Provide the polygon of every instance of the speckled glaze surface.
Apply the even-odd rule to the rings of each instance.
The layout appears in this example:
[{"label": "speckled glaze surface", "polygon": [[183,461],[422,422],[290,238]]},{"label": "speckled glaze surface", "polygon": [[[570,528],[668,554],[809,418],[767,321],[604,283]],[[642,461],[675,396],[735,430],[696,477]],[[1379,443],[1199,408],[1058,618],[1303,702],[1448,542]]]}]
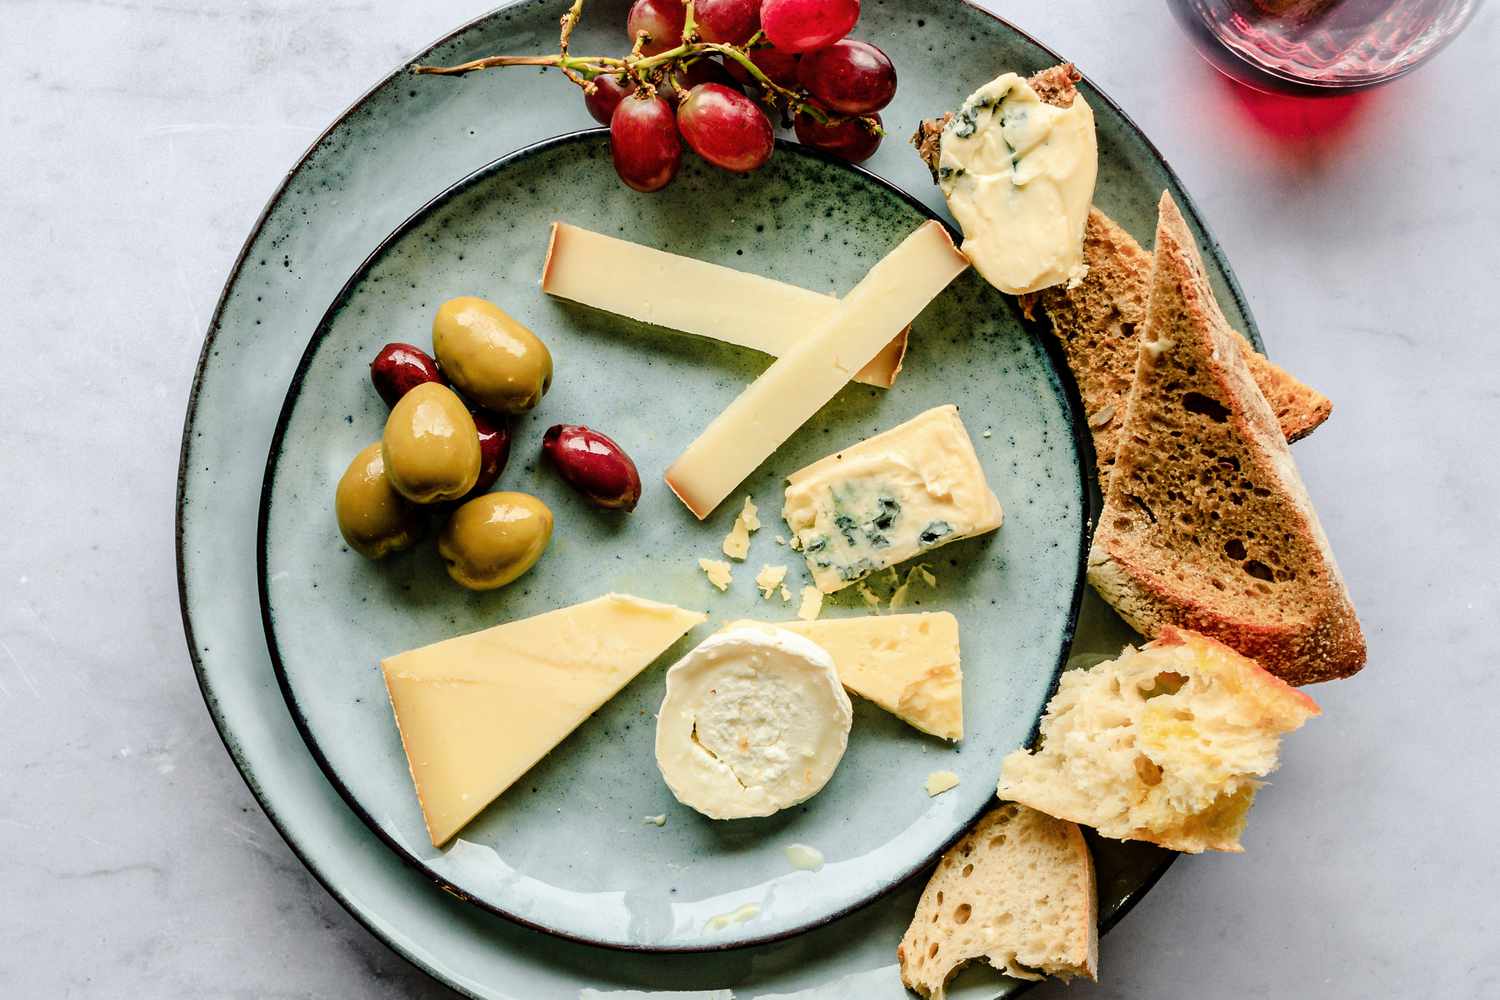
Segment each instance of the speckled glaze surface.
[{"label": "speckled glaze surface", "polygon": [[[920,874],[879,902],[788,941],[709,956],[624,954],[556,940],[457,900],[387,850],[331,787],[300,739],[276,683],[264,640],[256,595],[256,521],[263,462],[291,376],[312,331],[346,279],[386,234],[443,186],[511,149],[591,123],[569,85],[557,77],[518,71],[454,81],[413,79],[397,71],[342,117],[293,169],[248,240],[208,332],[184,432],[178,508],[180,587],[189,643],[208,707],[237,765],[278,829],[329,891],[399,953],[466,994],[478,997],[573,1000],[584,986],[602,990],[733,990],[738,998],[854,996],[891,1000],[904,996],[894,965],[894,949],[920,890]],[[859,34],[885,47],[901,69],[901,91],[884,117],[893,136],[907,135],[923,115],[956,106],[973,88],[1003,69],[1034,70],[1055,62],[1056,55],[984,12],[950,0],[865,3]],[[1170,169],[1122,113],[1085,81],[1083,91],[1095,109],[1102,156],[1096,202],[1141,239],[1150,240],[1158,193],[1169,188],[1197,227],[1226,313],[1254,338],[1256,333],[1226,266]],[[471,24],[419,56],[425,61],[458,60],[498,51],[541,51],[553,45],[558,4],[542,0],[508,7]],[[1157,878],[1169,856],[1144,846],[1095,843],[1105,929]],[[866,165],[938,210],[942,200],[909,149],[893,139]],[[1073,652],[1112,652],[1132,636],[1092,595],[1086,595]],[[574,44],[577,51],[614,49],[625,2],[593,4]],[[1024,988],[981,969],[962,975],[949,996],[974,1000]]]},{"label": "speckled glaze surface", "polygon": [[[904,371],[891,391],[849,385],[702,523],[660,482],[663,469],[769,363],[765,355],[636,323],[545,296],[537,286],[554,218],[839,295],[929,216],[925,210],[866,173],[788,143],[755,175],[725,175],[694,158],[665,192],[646,200],[616,181],[604,129],[532,146],[478,172],[407,222],[362,268],[318,330],[294,381],[268,467],[262,540],[267,633],[295,717],[335,783],[384,840],[443,883],[484,906],[572,938],[633,949],[712,949],[781,937],[825,921],[896,885],[929,861],[992,800],[997,757],[1029,740],[1072,638],[1084,551],[1086,486],[1069,400],[1040,340],[1023,329],[1014,303],[968,271],[914,321]],[[848,751],[829,785],[809,803],[762,820],[715,823],[676,803],[654,767],[653,732],[666,664],[713,630],[739,618],[793,619],[795,603],[761,597],[752,580],[761,565],[787,566],[792,598],[811,580],[798,553],[776,542],[785,476],[830,453],[944,403],[957,402],[1008,520],[1001,531],[933,551],[938,587],[913,586],[912,610],[947,609],[960,619],[965,676],[966,739],[950,747],[861,700]],[[438,303],[461,293],[489,297],[538,334],[554,355],[554,383],[539,407],[513,424],[513,460],[497,487],[536,494],[553,510],[557,526],[546,557],[516,585],[477,595],[454,586],[430,543],[377,565],[343,546],[328,504],[348,457],[379,436],[386,410],[368,383],[368,360],[391,337],[424,345]],[[428,844],[376,661],[405,649],[588,600],[610,590],[675,603],[713,616],[606,706],[440,852]],[[556,422],[593,425],[623,444],[642,470],[646,490],[634,515],[594,511],[539,460],[542,430]],[[697,561],[715,557],[746,495],[759,504],[763,526],[727,594],[712,588]],[[790,842],[816,845],[828,862],[819,873],[792,870],[783,851]],[[826,601],[824,617],[868,615],[864,597],[852,586]],[[927,774],[940,767],[960,774],[960,788],[931,799],[922,788]],[[710,922],[749,904],[758,915],[723,928]],[[889,595],[896,580],[881,575],[870,589]],[[665,827],[641,822],[664,812]]]}]

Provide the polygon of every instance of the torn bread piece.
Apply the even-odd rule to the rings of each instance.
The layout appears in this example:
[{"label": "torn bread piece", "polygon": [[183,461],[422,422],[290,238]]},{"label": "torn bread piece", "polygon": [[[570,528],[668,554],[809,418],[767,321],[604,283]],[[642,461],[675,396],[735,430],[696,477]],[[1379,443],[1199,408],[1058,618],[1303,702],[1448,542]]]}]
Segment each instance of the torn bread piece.
[{"label": "torn bread piece", "polygon": [[911,923],[897,949],[903,984],[929,1000],[944,1000],[946,983],[959,968],[981,957],[1002,972],[1022,979],[1097,977],[1097,898],[1093,862],[1078,825],[1008,802],[991,811],[943,857],[921,897]]},{"label": "torn bread piece", "polygon": [[1149,304],[1115,462],[1089,558],[1088,579],[1098,593],[1139,633],[1154,637],[1167,625],[1195,630],[1224,642],[1291,684],[1301,684],[1349,676],[1365,665],[1364,638],[1330,546],[1269,404],[1255,384],[1209,286],[1193,237],[1170,195],[1162,196]]},{"label": "torn bread piece", "polygon": [[1003,760],[997,794],[1055,816],[1094,827],[1103,837],[1147,841],[1174,850],[1196,854],[1206,850],[1242,852],[1240,837],[1261,779],[1277,767],[1280,737],[1321,713],[1314,701],[1223,644],[1198,634],[1167,627],[1159,639],[1139,649],[1126,648],[1117,659],[1064,673],[1042,719],[1040,750],[1016,750]]}]

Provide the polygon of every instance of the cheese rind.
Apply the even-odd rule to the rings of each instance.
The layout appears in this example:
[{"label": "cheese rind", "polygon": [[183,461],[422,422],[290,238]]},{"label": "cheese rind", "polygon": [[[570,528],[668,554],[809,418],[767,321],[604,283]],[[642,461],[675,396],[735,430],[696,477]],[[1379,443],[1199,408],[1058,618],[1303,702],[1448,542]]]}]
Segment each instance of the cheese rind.
[{"label": "cheese rind", "polygon": [[611,593],[591,601],[462,636],[389,657],[381,665],[408,764],[432,843],[441,846],[690,629],[708,617],[669,605]]},{"label": "cheese rind", "polygon": [[[778,357],[801,337],[824,322],[838,307],[839,299],[782,282],[611,237],[555,221],[542,278],[542,290],[554,296],[658,326],[726,342]],[[908,340],[905,327],[855,377],[855,381],[889,389],[901,370]]]},{"label": "cheese rind", "polygon": [[962,676],[957,618],[947,612],[924,613],[769,623],[735,622],[730,628],[754,626],[783,629],[801,635],[822,647],[833,659],[841,682],[847,690],[871,701],[920,730],[953,742],[963,738]]},{"label": "cheese rind", "polygon": [[789,477],[782,514],[797,540],[817,587],[831,594],[872,574],[944,544],[995,530],[1002,524],[1003,510],[989,487],[970,438],[959,417],[957,407],[950,404],[929,410],[909,421],[805,467]]},{"label": "cheese rind", "polygon": [[844,299],[839,310],[823,324],[800,339],[718,415],[666,472],[666,483],[699,519],[706,517],[738,485],[848,383],[853,374],[870,361],[900,328],[913,320],[968,264],[942,225],[929,220],[872,268]]},{"label": "cheese rind", "polygon": [[782,629],[731,628],[706,640],[667,671],[665,696],[658,717],[655,748],[658,765],[670,790],[680,802],[715,820],[766,816],[810,798],[825,786],[845,752],[853,712],[828,653],[815,643]]}]

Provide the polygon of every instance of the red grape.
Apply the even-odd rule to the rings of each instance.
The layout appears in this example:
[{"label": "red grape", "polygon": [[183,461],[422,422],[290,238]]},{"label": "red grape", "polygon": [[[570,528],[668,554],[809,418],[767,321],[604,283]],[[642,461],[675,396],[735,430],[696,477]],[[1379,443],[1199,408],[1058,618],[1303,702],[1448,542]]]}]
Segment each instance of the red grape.
[{"label": "red grape", "polygon": [[587,110],[595,120],[604,125],[609,125],[614,111],[623,98],[634,92],[634,83],[625,84],[620,76],[602,75],[596,77],[590,90],[585,90],[584,99]]},{"label": "red grape", "polygon": [[648,192],[658,190],[670,182],[677,172],[681,157],[681,143],[671,107],[661,98],[634,94],[618,103],[610,123],[612,157],[617,172],[627,185],[639,191]]},{"label": "red grape", "polygon": [[[796,116],[794,124],[797,137],[803,143],[857,163],[869,158],[881,144],[882,136],[871,130],[859,118],[848,118],[833,124],[822,124],[804,111]],[[879,125],[881,120],[878,114],[868,115]]]},{"label": "red grape", "polygon": [[817,99],[819,104],[841,114],[854,115],[868,114],[886,106],[894,96],[897,84],[895,68],[884,52],[869,42],[845,39],[803,56],[799,68],[800,83]]},{"label": "red grape", "polygon": [[703,83],[718,83],[738,90],[736,82],[721,62],[710,58],[699,58],[684,69],[672,83],[670,87],[662,87],[659,91],[663,97],[673,104],[679,104],[685,95],[696,86]]},{"label": "red grape", "polygon": [[774,131],[770,121],[758,105],[747,96],[720,84],[706,83],[694,88],[678,108],[678,127],[690,147],[710,163],[731,171],[744,172],[759,168],[769,159],[774,147]]},{"label": "red grape", "polygon": [[[783,52],[773,47],[752,49],[748,54],[749,58],[769,79],[782,86],[792,88],[797,86],[800,55]],[[727,57],[724,64],[731,75],[743,85],[757,85],[755,77],[739,61]]]},{"label": "red grape", "polygon": [[802,53],[825,47],[847,35],[858,19],[860,11],[860,0],[762,0],[761,20],[766,36],[775,47],[787,52]]},{"label": "red grape", "polygon": [[739,46],[746,42],[759,27],[759,0],[695,0],[695,19],[700,37],[705,41]]},{"label": "red grape", "polygon": [[686,9],[683,0],[635,0],[627,15],[627,29],[632,45],[640,32],[644,31],[649,36],[641,51],[646,56],[658,54],[681,44]]}]

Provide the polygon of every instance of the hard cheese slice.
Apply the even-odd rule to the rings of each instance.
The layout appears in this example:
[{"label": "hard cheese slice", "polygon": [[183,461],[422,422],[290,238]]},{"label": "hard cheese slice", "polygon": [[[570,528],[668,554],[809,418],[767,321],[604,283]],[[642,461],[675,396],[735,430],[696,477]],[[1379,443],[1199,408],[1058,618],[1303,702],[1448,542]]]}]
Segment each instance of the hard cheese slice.
[{"label": "hard cheese slice", "polygon": [[701,520],[827,402],[968,265],[943,226],[929,220],[870,270],[844,299],[839,309],[822,325],[798,341],[730,404],[668,469],[665,482]]},{"label": "hard cheese slice", "polygon": [[592,601],[433,644],[383,660],[382,666],[394,713],[431,840],[439,847],[690,629],[708,616],[624,595],[610,594]]},{"label": "hard cheese slice", "polygon": [[909,421],[805,467],[789,477],[782,514],[798,542],[818,588],[831,594],[865,577],[944,544],[995,530],[1002,524],[1003,509],[989,487],[971,439],[953,404],[930,409]]},{"label": "hard cheese slice", "polygon": [[920,730],[954,742],[963,738],[962,678],[957,618],[947,612],[937,612],[774,623],[774,627],[790,630],[817,643],[832,656],[841,682],[848,691],[871,701]]},{"label": "hard cheese slice", "polygon": [[[542,277],[542,290],[551,295],[655,325],[780,356],[809,331],[823,324],[838,309],[838,298],[741,271],[622,240],[555,221]],[[901,368],[907,345],[907,330],[902,328],[853,380],[883,388],[890,388]]]}]

